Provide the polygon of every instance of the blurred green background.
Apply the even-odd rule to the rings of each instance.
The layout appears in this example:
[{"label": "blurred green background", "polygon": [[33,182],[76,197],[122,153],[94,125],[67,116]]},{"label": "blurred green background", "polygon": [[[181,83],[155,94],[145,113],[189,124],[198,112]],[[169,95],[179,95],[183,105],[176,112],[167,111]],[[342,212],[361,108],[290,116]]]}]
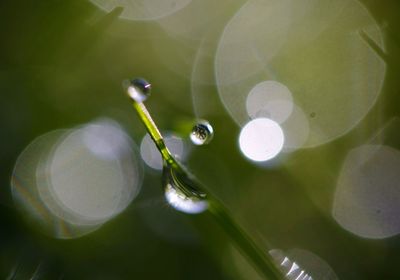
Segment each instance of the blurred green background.
[{"label": "blurred green background", "polygon": [[[122,125],[138,146],[145,132],[122,89],[121,84],[124,79],[138,76],[147,78],[153,84],[153,94],[146,104],[160,128],[177,132],[182,123],[194,120],[196,116],[192,106],[191,74],[198,42],[172,35],[163,29],[159,22],[120,19],[121,10],[116,9],[108,14],[86,0],[45,0],[41,1],[17,0],[2,0],[0,4],[0,125],[1,129],[0,170],[0,279],[6,279],[16,271],[16,279],[58,279],[255,279],[255,275],[243,259],[233,252],[230,242],[216,223],[205,214],[194,216],[179,213],[167,206],[163,199],[160,174],[145,167],[144,182],[139,195],[125,211],[93,233],[77,239],[62,240],[49,237],[25,220],[13,203],[10,190],[10,180],[15,162],[19,154],[35,137],[52,130],[72,127],[92,121],[100,117],[110,117]],[[207,147],[194,147],[186,164],[227,206],[241,225],[256,239],[260,247],[266,250],[277,248],[284,250],[299,248],[313,252],[328,263],[340,279],[399,279],[398,270],[400,242],[398,235],[383,239],[368,239],[357,236],[341,228],[332,218],[331,211],[336,183],[344,160],[349,150],[366,143],[390,121],[400,114],[400,32],[400,2],[396,0],[364,0],[364,4],[382,28],[386,51],[386,74],[383,88],[376,103],[363,120],[347,134],[327,144],[282,156],[276,164],[266,168],[252,164],[241,155],[237,143],[240,130],[219,101],[216,85],[208,85],[205,90],[213,96],[206,105],[213,109],[204,114],[215,128],[215,138]],[[238,1],[196,2],[205,20],[188,32],[201,32],[208,21],[207,14],[215,23],[215,33],[220,34],[224,26],[245,1]],[[399,131],[395,130],[388,140],[393,148],[400,148]],[[176,25],[185,28],[185,21]]]}]

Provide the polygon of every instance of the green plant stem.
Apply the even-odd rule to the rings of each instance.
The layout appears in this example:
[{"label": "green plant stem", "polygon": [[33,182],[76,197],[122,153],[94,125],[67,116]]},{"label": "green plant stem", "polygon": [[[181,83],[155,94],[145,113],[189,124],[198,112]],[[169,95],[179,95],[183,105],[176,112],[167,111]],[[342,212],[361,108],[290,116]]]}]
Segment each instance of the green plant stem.
[{"label": "green plant stem", "polygon": [[252,263],[256,270],[267,279],[285,279],[281,271],[276,266],[272,258],[259,248],[249,235],[237,224],[228,211],[219,201],[209,199],[209,206],[208,210],[217,222],[224,230],[244,256]]},{"label": "green plant stem", "polygon": [[145,127],[161,154],[163,159],[174,168],[180,168],[180,166],[170,152],[166,146],[162,136],[150,115],[147,109],[143,103],[133,102],[133,106],[139,117],[142,121],[144,123]]},{"label": "green plant stem", "polygon": [[[277,280],[286,279],[274,263],[272,258],[259,248],[255,242],[250,237],[234,220],[225,207],[218,200],[214,198],[207,192],[208,211],[245,256],[252,262],[254,266],[266,279]],[[151,137],[161,154],[163,159],[174,168],[178,169],[182,172],[186,172],[184,168],[180,165],[172,155],[166,146],[162,136],[151,116],[143,103],[132,102],[135,109]]]}]

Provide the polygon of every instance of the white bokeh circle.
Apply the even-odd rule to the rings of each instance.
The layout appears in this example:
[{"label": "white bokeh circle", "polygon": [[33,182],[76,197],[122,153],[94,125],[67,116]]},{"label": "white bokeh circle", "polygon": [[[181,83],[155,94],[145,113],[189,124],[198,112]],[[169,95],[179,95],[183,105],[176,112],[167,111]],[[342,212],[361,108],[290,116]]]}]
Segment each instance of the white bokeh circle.
[{"label": "white bokeh circle", "polygon": [[257,118],[247,123],[242,129],[240,133],[239,140],[239,146],[241,151],[248,159],[259,162],[266,161],[271,159],[275,157],[282,150],[284,142],[284,136],[283,132],[281,128],[277,123],[272,120],[265,118]]}]

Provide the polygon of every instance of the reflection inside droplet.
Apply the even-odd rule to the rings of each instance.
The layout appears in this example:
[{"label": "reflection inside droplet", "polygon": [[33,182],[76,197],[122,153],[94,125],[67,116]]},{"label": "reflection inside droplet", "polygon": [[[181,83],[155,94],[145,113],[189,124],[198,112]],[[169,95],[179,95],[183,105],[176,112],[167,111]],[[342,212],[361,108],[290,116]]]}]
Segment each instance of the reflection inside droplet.
[{"label": "reflection inside droplet", "polygon": [[194,214],[200,213],[206,210],[208,205],[206,201],[202,200],[196,200],[192,198],[186,196],[185,194],[181,193],[175,188],[172,185],[168,184],[165,189],[165,196],[168,203],[177,210],[185,213]]},{"label": "reflection inside droplet", "polygon": [[129,97],[135,101],[136,102],[140,103],[145,101],[150,95],[151,89],[151,85],[149,82],[142,78],[134,78],[136,79],[128,80],[124,81],[123,87],[124,86],[125,87]]},{"label": "reflection inside droplet", "polygon": [[196,123],[192,129],[190,136],[190,138],[193,144],[198,145],[204,145],[210,143],[214,135],[214,131],[213,128],[208,121],[201,120]]},{"label": "reflection inside droplet", "polygon": [[163,171],[163,186],[164,184],[165,197],[168,203],[177,210],[186,213],[192,214],[196,214],[200,213],[204,211],[208,208],[208,204],[206,200],[206,194],[200,191],[198,187],[195,182],[190,179],[187,175],[176,170],[175,170],[167,165],[165,165]]},{"label": "reflection inside droplet", "polygon": [[251,160],[259,162],[269,160],[273,158],[279,154],[283,147],[284,141],[284,135],[282,130],[280,126],[275,122],[269,119],[265,118],[259,118],[251,121],[246,124],[242,129],[240,133],[239,139],[239,143],[240,149],[245,156]]}]

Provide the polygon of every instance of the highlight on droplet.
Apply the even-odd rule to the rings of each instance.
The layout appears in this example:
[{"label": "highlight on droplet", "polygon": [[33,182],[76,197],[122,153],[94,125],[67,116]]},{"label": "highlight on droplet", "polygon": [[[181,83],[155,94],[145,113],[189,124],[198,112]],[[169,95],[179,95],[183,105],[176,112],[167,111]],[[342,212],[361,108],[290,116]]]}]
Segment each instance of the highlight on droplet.
[{"label": "highlight on droplet", "polygon": [[168,203],[174,208],[179,211],[190,214],[197,214],[202,212],[206,210],[208,206],[208,205],[207,201],[203,200],[196,200],[181,193],[175,188],[171,185],[167,185],[165,188],[165,197]]},{"label": "highlight on droplet", "polygon": [[150,96],[151,90],[151,85],[149,82],[142,78],[134,78],[136,79],[128,80],[123,81],[123,85],[126,90],[129,97],[134,101],[140,103],[145,101]]},{"label": "highlight on droplet", "polygon": [[191,132],[190,135],[190,140],[191,140],[193,144],[200,146],[201,145],[205,145],[209,143],[210,143],[214,136],[214,130],[210,123],[208,121],[204,120],[199,120],[193,127]]}]

